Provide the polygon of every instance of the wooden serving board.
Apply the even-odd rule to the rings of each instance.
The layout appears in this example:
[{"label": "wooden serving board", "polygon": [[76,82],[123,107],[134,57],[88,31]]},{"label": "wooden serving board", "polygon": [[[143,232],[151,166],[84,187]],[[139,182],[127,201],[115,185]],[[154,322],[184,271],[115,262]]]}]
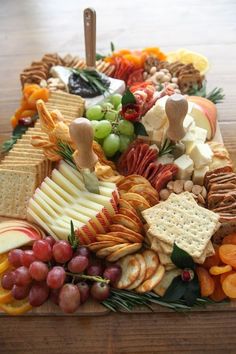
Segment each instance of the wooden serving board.
[{"label": "wooden serving board", "polygon": [[[92,299],[89,299],[86,303],[79,307],[79,309],[74,314],[70,314],[70,316],[100,316],[109,314],[111,311]],[[48,300],[45,304],[37,308],[33,308],[30,312],[27,313],[23,316],[66,316],[57,306]],[[201,311],[211,311],[215,310],[217,305],[217,311],[231,311],[236,309],[236,302],[232,301],[226,304],[212,305],[208,305],[205,307],[197,307],[190,311],[198,312]],[[153,312],[161,313],[166,312],[173,312],[173,310],[157,304],[152,305]],[[213,140],[218,142],[223,143],[223,140],[219,125],[218,123],[217,126],[216,133]],[[138,307],[131,312],[133,313],[148,313],[152,311],[145,307]],[[11,218],[0,217],[0,221],[9,220]],[[5,313],[0,311],[0,316],[9,316]],[[119,312],[128,313],[123,311]]]}]

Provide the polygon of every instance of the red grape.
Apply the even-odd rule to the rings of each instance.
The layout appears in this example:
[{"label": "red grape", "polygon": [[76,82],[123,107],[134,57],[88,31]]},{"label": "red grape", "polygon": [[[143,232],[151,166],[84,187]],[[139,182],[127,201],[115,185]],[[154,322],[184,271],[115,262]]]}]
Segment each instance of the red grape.
[{"label": "red grape", "polygon": [[74,256],[76,257],[72,258],[68,264],[68,268],[70,272],[76,273],[80,273],[84,271],[87,267],[89,263],[88,258],[84,256]]},{"label": "red grape", "polygon": [[71,246],[68,241],[66,241],[62,240],[55,243],[52,250],[53,250],[53,256],[55,260],[59,263],[65,263],[71,259],[73,254],[73,251]]},{"label": "red grape", "polygon": [[65,284],[62,288],[59,295],[59,305],[62,310],[66,313],[72,313],[76,311],[80,304],[80,294],[79,290],[77,286],[72,284]]},{"label": "red grape", "polygon": [[90,292],[90,291],[89,287],[87,283],[83,281],[80,282],[76,284],[79,289],[80,294],[80,298],[81,304],[85,303],[89,296]]},{"label": "red grape", "polygon": [[63,283],[64,285],[66,274],[64,268],[60,266],[54,266],[49,272],[47,276],[47,284],[50,288],[55,289],[62,287]]},{"label": "red grape", "polygon": [[33,250],[25,250],[21,255],[21,264],[26,267],[29,267],[31,263],[35,261],[36,260]]},{"label": "red grape", "polygon": [[102,268],[101,264],[93,264],[95,265],[90,265],[87,269],[86,271],[87,275],[94,276],[101,276],[103,271]]},{"label": "red grape", "polygon": [[93,298],[97,300],[102,301],[109,297],[110,293],[110,286],[108,284],[101,282],[94,282],[92,286],[90,292]]},{"label": "red grape", "polygon": [[31,305],[31,306],[36,307],[42,305],[47,299],[49,295],[49,289],[46,283],[44,282],[39,282],[41,283],[37,283],[33,284],[30,290],[29,295],[29,301]]},{"label": "red grape", "polygon": [[75,256],[79,255],[87,257],[89,257],[90,253],[89,249],[87,247],[83,246],[79,246],[76,251],[74,255]]},{"label": "red grape", "polygon": [[105,270],[103,274],[103,276],[105,279],[109,279],[112,284],[116,283],[120,278],[121,276],[122,271],[120,266],[118,265],[109,265]]},{"label": "red grape", "polygon": [[2,288],[3,288],[7,290],[11,290],[15,282],[15,275],[14,271],[10,271],[6,273],[2,276],[1,283]]},{"label": "red grape", "polygon": [[38,281],[42,281],[46,279],[49,271],[47,264],[41,261],[35,261],[30,265],[29,270],[29,272],[32,278]]},{"label": "red grape", "polygon": [[34,126],[34,123],[31,117],[23,117],[18,120],[18,124],[21,126],[31,127]]},{"label": "red grape", "polygon": [[33,251],[36,258],[42,261],[44,261],[46,262],[51,260],[52,256],[52,249],[49,243],[45,240],[38,240],[34,242],[33,247]]},{"label": "red grape", "polygon": [[50,245],[52,248],[53,246],[56,242],[56,241],[52,236],[47,236],[45,239]]},{"label": "red grape", "polygon": [[57,289],[50,289],[50,299],[54,304],[59,305],[59,296],[61,288]]},{"label": "red grape", "polygon": [[30,289],[30,286],[22,286],[14,285],[11,291],[12,296],[17,300],[21,300],[27,297],[29,293]]},{"label": "red grape", "polygon": [[8,259],[12,266],[13,265],[14,267],[18,267],[22,265],[21,262],[21,255],[23,252],[23,250],[19,249],[14,249],[10,251],[8,255]]},{"label": "red grape", "polygon": [[21,286],[25,286],[31,283],[32,281],[32,279],[29,272],[28,268],[24,266],[20,266],[22,267],[17,268],[14,273],[15,275],[15,284]]}]

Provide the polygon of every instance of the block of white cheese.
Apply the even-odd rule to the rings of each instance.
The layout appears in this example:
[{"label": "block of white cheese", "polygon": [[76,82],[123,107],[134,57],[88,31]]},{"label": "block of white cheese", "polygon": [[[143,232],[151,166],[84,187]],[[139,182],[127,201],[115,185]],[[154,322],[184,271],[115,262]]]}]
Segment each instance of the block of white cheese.
[{"label": "block of white cheese", "polygon": [[196,141],[199,142],[205,143],[205,142],[207,138],[207,130],[199,127],[195,127],[194,129],[196,138]]},{"label": "block of white cheese", "polygon": [[194,169],[193,175],[192,177],[193,183],[199,185],[203,185],[204,181],[205,174],[209,171],[209,166],[203,166],[202,168],[198,169]]},{"label": "block of white cheese", "polygon": [[195,130],[194,129],[189,131],[185,134],[185,135],[181,140],[181,142],[185,145],[186,153],[187,154],[189,154],[191,151],[194,145],[196,138]]},{"label": "block of white cheese", "polygon": [[142,123],[144,124],[145,128],[151,128],[153,131],[158,130],[167,122],[167,117],[165,111],[165,104],[163,107],[162,100],[163,99],[158,99],[152,108],[148,110],[148,111],[142,118]]},{"label": "block of white cheese", "polygon": [[199,143],[195,144],[190,154],[191,159],[194,161],[195,168],[198,169],[202,168],[203,166],[210,165],[211,161],[212,161],[213,153],[209,145],[207,144],[202,143]]},{"label": "block of white cheese", "polygon": [[[125,84],[123,80],[114,79],[109,77],[108,78],[110,82],[109,91],[103,95],[101,95],[91,98],[85,98],[86,103],[85,101],[86,108],[103,102],[105,97],[118,93],[122,94],[125,90]],[[68,92],[68,84],[69,78],[72,72],[70,68],[63,67],[58,65],[59,66],[54,66],[50,69],[50,73],[51,73],[53,77],[56,77],[60,79],[64,84]]]},{"label": "block of white cheese", "polygon": [[193,168],[194,164],[193,161],[188,155],[184,154],[178,158],[174,161],[174,163],[178,168],[178,173],[176,178],[186,180],[191,179],[192,174],[193,172]]},{"label": "block of white cheese", "polygon": [[162,164],[166,164],[173,163],[174,161],[174,156],[171,154],[165,154],[165,155],[158,157],[157,162]]},{"label": "block of white cheese", "polygon": [[184,130],[185,128],[186,134],[191,128],[192,130],[195,126],[195,122],[194,119],[191,115],[187,114],[184,119],[183,124]]}]

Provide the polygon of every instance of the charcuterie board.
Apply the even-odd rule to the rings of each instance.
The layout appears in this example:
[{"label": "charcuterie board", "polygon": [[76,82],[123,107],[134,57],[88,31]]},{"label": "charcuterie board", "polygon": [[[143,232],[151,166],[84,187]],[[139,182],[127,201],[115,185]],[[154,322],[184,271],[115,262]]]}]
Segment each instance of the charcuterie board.
[{"label": "charcuterie board", "polygon": [[102,315],[114,311],[142,311],[198,310],[201,305],[208,311],[215,305],[220,310],[232,310],[236,296],[236,207],[236,177],[229,154],[224,145],[217,119],[217,103],[224,99],[222,89],[206,90],[206,75],[209,65],[207,57],[183,48],[175,52],[163,53],[157,46],[134,51],[128,50],[115,51],[112,43],[111,53],[104,55],[96,54],[96,12],[86,8],[84,15],[86,59],[47,53],[41,60],[35,61],[21,73],[22,97],[20,106],[11,119],[13,130],[11,139],[3,144],[4,155],[0,163],[0,274],[1,278],[0,309],[11,316],[25,313],[42,315],[67,313],[75,315]]}]

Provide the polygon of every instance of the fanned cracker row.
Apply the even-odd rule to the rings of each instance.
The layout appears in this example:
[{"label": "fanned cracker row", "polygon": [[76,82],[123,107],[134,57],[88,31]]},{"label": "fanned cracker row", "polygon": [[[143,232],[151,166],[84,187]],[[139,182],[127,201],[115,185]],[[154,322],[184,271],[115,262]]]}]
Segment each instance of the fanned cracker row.
[{"label": "fanned cracker row", "polygon": [[[149,237],[152,241],[156,239],[155,243],[156,250],[161,249],[168,255],[170,255],[173,248],[174,243],[187,252],[197,261],[200,263],[204,262],[205,257],[213,252],[212,244],[210,242],[211,237],[220,226],[219,217],[217,214],[202,207],[197,204],[192,196],[188,191],[179,195],[171,194],[167,201],[162,202],[142,212],[142,214],[149,227],[148,232]],[[168,259],[165,260],[168,264]]]}]

